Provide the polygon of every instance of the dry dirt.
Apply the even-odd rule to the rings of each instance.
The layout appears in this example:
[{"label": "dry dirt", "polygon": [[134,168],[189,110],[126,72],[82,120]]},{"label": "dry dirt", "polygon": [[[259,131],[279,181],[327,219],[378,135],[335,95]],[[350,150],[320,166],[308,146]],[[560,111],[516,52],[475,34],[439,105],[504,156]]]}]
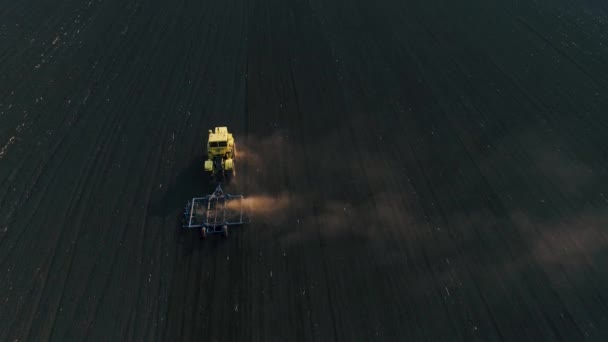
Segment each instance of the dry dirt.
[{"label": "dry dirt", "polygon": [[[603,0],[473,1],[421,0],[269,0],[265,1],[151,0],[0,0],[0,341],[136,340],[141,341],[388,341],[509,341],[608,340],[608,11]],[[236,137],[239,155],[236,180],[224,190],[247,195],[254,222],[220,237],[200,241],[196,232],[178,232],[178,216],[187,199],[212,192],[201,172],[207,129],[226,124]]]}]

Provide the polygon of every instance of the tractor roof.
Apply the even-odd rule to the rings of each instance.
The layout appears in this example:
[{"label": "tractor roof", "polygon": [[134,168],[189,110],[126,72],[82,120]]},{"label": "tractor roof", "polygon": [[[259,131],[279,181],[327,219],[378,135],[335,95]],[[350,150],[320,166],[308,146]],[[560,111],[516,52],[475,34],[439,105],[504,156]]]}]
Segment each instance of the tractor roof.
[{"label": "tractor roof", "polygon": [[209,133],[209,142],[223,141],[227,141],[228,139],[228,132],[227,127],[216,127],[214,132],[210,130]]}]

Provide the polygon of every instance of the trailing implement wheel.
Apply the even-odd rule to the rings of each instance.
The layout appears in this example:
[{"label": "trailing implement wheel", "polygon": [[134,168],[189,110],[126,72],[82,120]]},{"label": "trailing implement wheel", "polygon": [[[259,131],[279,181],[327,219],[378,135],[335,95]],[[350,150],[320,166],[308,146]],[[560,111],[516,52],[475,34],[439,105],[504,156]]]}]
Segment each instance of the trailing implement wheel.
[{"label": "trailing implement wheel", "polygon": [[228,226],[226,225],[225,224],[222,228],[222,236],[224,237],[228,237]]},{"label": "trailing implement wheel", "polygon": [[200,239],[206,239],[207,236],[206,229],[205,227],[202,227],[200,233]]}]

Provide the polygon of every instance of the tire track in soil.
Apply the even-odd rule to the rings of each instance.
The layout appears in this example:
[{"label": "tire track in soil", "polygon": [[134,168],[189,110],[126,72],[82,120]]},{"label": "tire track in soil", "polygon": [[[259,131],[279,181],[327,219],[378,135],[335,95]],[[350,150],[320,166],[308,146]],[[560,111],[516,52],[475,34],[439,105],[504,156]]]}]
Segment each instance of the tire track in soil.
[{"label": "tire track in soil", "polygon": [[[60,231],[57,239],[55,239],[56,243],[60,243],[62,236],[65,236],[65,229],[74,229],[71,227],[66,227],[66,224],[71,211],[75,209],[69,209],[74,206],[74,202],[79,200],[78,198],[74,199],[73,197],[69,197],[72,198],[62,222],[57,225],[65,227]],[[112,134],[110,137],[105,139],[105,143],[100,144],[105,148],[97,148],[97,151],[106,151],[112,139]],[[53,255],[48,263],[49,267],[54,264],[54,256],[59,248],[57,244],[52,250]],[[95,159],[89,159],[89,164],[85,166],[85,170],[92,167],[97,160]],[[78,190],[80,186],[77,185],[77,189],[73,191],[81,192],[83,190]],[[38,224],[34,226],[40,227],[45,226],[41,224]],[[87,174],[87,172],[83,173],[80,173],[81,177]],[[83,182],[82,178],[76,182],[81,183]],[[73,247],[69,247],[73,254]],[[44,293],[44,284],[41,292]],[[65,158],[67,158],[69,154],[65,154]],[[94,146],[99,146],[99,144],[95,144]],[[70,272],[66,272],[66,276]],[[75,141],[79,141],[76,138]],[[46,284],[46,281],[43,283]],[[46,277],[48,276],[48,272]],[[98,137],[101,138],[101,136]],[[80,227],[80,225],[77,226]]]},{"label": "tire track in soil", "polygon": [[[476,159],[473,158],[470,160],[474,161]],[[486,183],[488,183],[487,180]],[[481,170],[480,169],[480,171],[481,171]],[[483,174],[483,173],[482,172],[482,174]]]}]

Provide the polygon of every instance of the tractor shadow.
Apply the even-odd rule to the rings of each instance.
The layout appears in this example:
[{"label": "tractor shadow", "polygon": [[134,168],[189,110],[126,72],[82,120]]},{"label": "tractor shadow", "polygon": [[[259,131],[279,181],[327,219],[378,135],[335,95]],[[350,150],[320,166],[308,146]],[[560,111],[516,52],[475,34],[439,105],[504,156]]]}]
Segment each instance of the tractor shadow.
[{"label": "tractor shadow", "polygon": [[152,203],[150,209],[150,214],[155,217],[167,217],[174,216],[176,220],[176,224],[180,223],[181,214],[187,201],[194,197],[201,196],[212,193],[216,186],[211,182],[209,177],[205,173],[203,169],[204,160],[203,156],[198,156],[192,159],[191,163],[185,168],[181,170],[167,187],[160,199]]},{"label": "tractor shadow", "polygon": [[[201,197],[213,193],[216,188],[217,184],[203,169],[204,161],[204,155],[196,155],[186,167],[180,170],[172,180],[164,189],[164,191],[157,199],[152,201],[149,208],[149,216],[162,219],[165,225],[171,225],[174,227],[176,241],[182,243],[184,239],[191,240],[199,240],[199,232],[195,229],[182,229],[182,219],[186,203],[194,197]],[[207,240],[226,240],[218,235],[218,236],[213,235],[207,238]],[[232,182],[228,182],[222,183],[222,187],[229,186]]]}]

